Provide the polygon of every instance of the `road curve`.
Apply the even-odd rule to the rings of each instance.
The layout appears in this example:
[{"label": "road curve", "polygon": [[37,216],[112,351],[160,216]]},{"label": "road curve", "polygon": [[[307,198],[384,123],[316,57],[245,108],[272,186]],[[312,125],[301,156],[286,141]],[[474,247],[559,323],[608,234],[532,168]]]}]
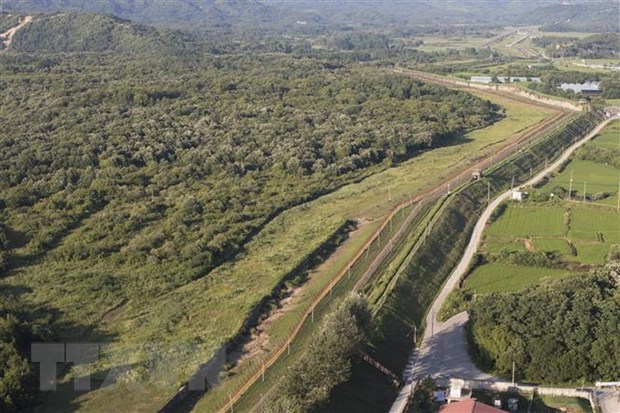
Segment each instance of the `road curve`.
[{"label": "road curve", "polygon": [[[462,258],[445,283],[429,310],[425,320],[426,326],[421,347],[413,351],[405,367],[403,374],[406,383],[401,390],[391,408],[389,413],[401,413],[405,410],[407,401],[413,390],[415,379],[428,375],[448,374],[458,372],[460,378],[491,378],[491,376],[481,372],[476,368],[468,357],[463,358],[461,353],[467,354],[464,327],[468,317],[465,312],[456,315],[446,322],[440,322],[436,317],[449,294],[457,285],[468,269],[471,260],[478,249],[485,228],[494,210],[503,202],[510,198],[512,189],[497,196],[484,211],[477,222]],[[613,117],[603,121],[584,137],[565,150],[562,155],[545,169],[520,186],[530,186],[540,181],[548,174],[552,172],[570,157],[575,150],[595,137],[608,124],[619,117]]]}]

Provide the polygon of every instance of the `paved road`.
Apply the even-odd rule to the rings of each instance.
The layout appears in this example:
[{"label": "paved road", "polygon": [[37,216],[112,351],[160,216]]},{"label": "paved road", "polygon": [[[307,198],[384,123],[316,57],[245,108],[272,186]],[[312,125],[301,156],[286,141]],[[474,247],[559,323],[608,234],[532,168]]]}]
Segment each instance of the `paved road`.
[{"label": "paved road", "polygon": [[[425,320],[426,326],[421,346],[413,352],[408,361],[403,374],[406,384],[401,390],[390,410],[390,413],[401,413],[405,410],[407,400],[413,389],[413,382],[428,375],[435,376],[447,376],[452,375],[460,378],[481,379],[492,379],[492,377],[478,370],[468,358],[464,327],[468,317],[466,313],[460,313],[446,322],[441,322],[435,318],[449,294],[458,284],[460,279],[466,272],[471,260],[478,249],[485,227],[493,212],[501,203],[510,198],[512,190],[508,190],[495,198],[485,210],[477,222],[467,247],[461,260],[444,285],[442,289],[430,308]],[[574,151],[597,135],[602,129],[616,117],[605,120],[587,135],[569,148],[554,162],[534,177],[520,186],[530,186],[541,180],[567,160]],[[603,410],[604,413],[620,413],[620,410]]]}]

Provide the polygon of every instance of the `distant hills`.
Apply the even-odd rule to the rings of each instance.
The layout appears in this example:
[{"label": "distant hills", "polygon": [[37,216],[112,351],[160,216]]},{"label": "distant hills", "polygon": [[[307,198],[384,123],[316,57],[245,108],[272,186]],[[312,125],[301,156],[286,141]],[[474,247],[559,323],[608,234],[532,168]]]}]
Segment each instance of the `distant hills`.
[{"label": "distant hills", "polygon": [[[134,23],[128,20],[106,15],[87,13],[66,12],[60,13],[38,15],[15,34],[11,46],[11,50],[16,52],[39,53],[98,53],[111,52],[121,54],[142,54],[176,56],[192,51],[196,51],[202,45],[200,37],[177,31],[159,29]],[[0,15],[0,27],[16,25],[15,19],[5,13]]]},{"label": "distant hills", "polygon": [[431,27],[449,24],[518,25],[541,25],[550,30],[567,31],[618,31],[619,6],[615,0],[542,0],[538,1],[504,0],[480,0],[474,1],[446,0],[287,0],[114,0],[97,1],[84,0],[4,0],[5,11],[22,12],[42,12],[79,11],[108,14],[144,24],[206,31],[219,30],[237,30],[288,31],[300,28],[298,22],[304,22],[306,31],[326,27],[336,28],[346,26],[380,26],[391,25],[404,30],[413,26]]}]

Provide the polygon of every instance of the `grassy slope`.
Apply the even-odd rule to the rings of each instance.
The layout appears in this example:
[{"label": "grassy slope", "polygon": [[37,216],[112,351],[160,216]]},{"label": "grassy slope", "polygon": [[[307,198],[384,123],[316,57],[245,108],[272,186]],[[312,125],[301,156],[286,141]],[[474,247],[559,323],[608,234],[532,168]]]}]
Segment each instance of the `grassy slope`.
[{"label": "grassy slope", "polygon": [[[85,268],[73,268],[64,274],[59,274],[53,263],[42,262],[33,274],[52,274],[52,277],[34,277],[20,271],[5,282],[11,286],[30,290],[24,297],[36,304],[54,302],[57,310],[68,322],[80,325],[99,325],[101,336],[121,343],[149,341],[201,342],[201,350],[190,359],[178,363],[173,375],[181,380],[199,363],[207,360],[213,348],[235,334],[249,311],[289,271],[337,228],[346,218],[357,218],[373,221],[367,230],[350,239],[342,253],[343,260],[351,256],[361,242],[371,233],[372,226],[396,204],[413,193],[419,192],[447,174],[450,169],[463,166],[466,160],[492,150],[494,145],[504,140],[508,136],[544,119],[550,113],[518,103],[497,100],[489,95],[480,95],[507,107],[508,118],[491,127],[471,133],[454,145],[422,154],[401,165],[371,177],[358,184],[350,185],[310,203],[287,211],[272,222],[247,246],[247,250],[237,261],[216,270],[208,278],[155,298],[123,304],[114,300],[112,293],[106,307],[90,305],[88,300],[72,295],[67,283],[71,284],[71,278],[83,276]],[[146,394],[151,402],[137,404],[139,411],[149,411],[175,389],[171,387],[167,389],[145,389],[141,392],[118,390],[115,394],[122,394],[124,398],[112,397],[102,390],[80,395],[72,402],[89,411],[102,411],[114,406],[135,403]],[[319,284],[332,277],[337,266],[320,270],[308,288],[319,289]],[[113,277],[100,287],[114,289]],[[387,202],[387,186],[391,186],[393,201]],[[93,261],[84,264],[94,269],[103,264]],[[101,372],[120,361],[100,365]],[[132,271],[114,276],[132,277]],[[149,271],[148,265],[140,271]]]}]

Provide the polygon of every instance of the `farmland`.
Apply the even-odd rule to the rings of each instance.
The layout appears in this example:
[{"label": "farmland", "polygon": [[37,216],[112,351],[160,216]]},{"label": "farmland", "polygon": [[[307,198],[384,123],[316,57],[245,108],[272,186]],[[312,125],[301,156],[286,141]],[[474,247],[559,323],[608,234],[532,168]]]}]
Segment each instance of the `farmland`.
[{"label": "farmland", "polygon": [[565,169],[543,187],[543,190],[551,191],[555,186],[560,186],[568,190],[570,186],[571,174],[573,177],[573,183],[572,188],[574,196],[583,196],[585,186],[587,195],[593,195],[604,192],[609,192],[613,193],[617,192],[620,175],[620,170],[610,166],[590,161],[574,160]]},{"label": "farmland", "polygon": [[524,206],[516,204],[508,207],[500,219],[493,223],[487,231],[487,235],[494,238],[538,236],[552,236],[559,237],[565,235],[564,216],[565,212],[563,208],[550,206],[544,208],[533,206]]},{"label": "farmland", "polygon": [[612,122],[595,140],[588,144],[597,147],[609,149],[616,149],[620,148],[620,120]]},{"label": "farmland", "polygon": [[[571,174],[573,178],[573,200],[550,199],[546,201],[509,202],[501,214],[486,230],[482,252],[492,257],[502,253],[524,252],[553,254],[557,261],[556,268],[542,268],[534,266],[509,265],[491,262],[475,268],[464,283],[465,289],[481,293],[516,290],[536,283],[546,276],[559,277],[568,275],[572,272],[565,270],[575,263],[589,265],[599,265],[604,263],[612,245],[620,243],[620,216],[615,209],[606,206],[616,206],[617,196],[611,196],[595,203],[581,202],[583,191],[578,184],[587,181],[587,196],[603,192],[613,193],[618,190],[618,179],[620,171],[614,167],[590,161],[572,160],[561,172],[554,176],[542,187],[533,191],[534,199],[542,193],[544,198],[559,187],[569,190]],[[607,148],[614,145],[620,122],[616,121],[607,126],[604,131],[586,146]]]},{"label": "farmland", "polygon": [[555,278],[564,277],[572,275],[570,271],[564,270],[545,268],[515,266],[499,264],[486,264],[476,268],[472,274],[468,277],[466,284],[466,289],[476,294],[483,294],[495,292],[508,292],[517,291],[540,282],[544,278]]}]

